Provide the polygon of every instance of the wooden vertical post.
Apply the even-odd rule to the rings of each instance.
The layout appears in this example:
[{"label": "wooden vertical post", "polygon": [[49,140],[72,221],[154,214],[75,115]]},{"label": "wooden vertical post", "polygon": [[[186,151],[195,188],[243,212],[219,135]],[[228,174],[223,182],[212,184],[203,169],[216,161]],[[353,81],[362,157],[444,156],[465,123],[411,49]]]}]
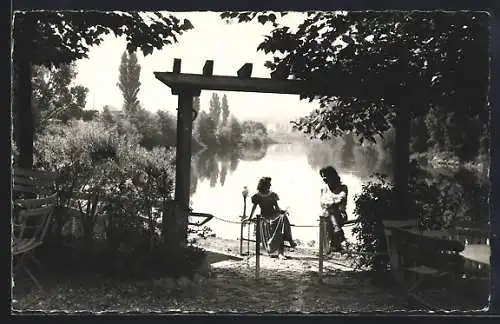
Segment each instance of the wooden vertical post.
[{"label": "wooden vertical post", "polygon": [[318,271],[319,279],[320,283],[322,281],[323,271],[323,257],[324,251],[323,251],[324,231],[324,217],[320,217],[319,222],[319,260]]},{"label": "wooden vertical post", "polygon": [[173,94],[178,94],[177,129],[176,158],[175,200],[178,206],[169,216],[173,218],[168,222],[166,240],[175,245],[184,245],[187,240],[187,231],[189,211],[190,191],[191,157],[192,127],[193,105],[193,98],[200,95],[200,89],[173,89]]},{"label": "wooden vertical post", "polygon": [[261,216],[259,213],[256,218],[257,219],[256,228],[256,257],[255,276],[256,280],[259,280],[260,276],[260,254],[261,234]]}]

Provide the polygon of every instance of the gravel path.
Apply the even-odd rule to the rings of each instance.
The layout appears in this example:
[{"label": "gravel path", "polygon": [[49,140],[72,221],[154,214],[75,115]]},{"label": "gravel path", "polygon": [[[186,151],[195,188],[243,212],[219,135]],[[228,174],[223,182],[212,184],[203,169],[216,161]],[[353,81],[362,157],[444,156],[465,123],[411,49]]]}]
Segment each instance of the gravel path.
[{"label": "gravel path", "polygon": [[317,261],[310,257],[297,257],[284,261],[262,255],[261,260],[261,280],[255,282],[255,257],[240,261],[228,259],[211,264],[212,276],[192,284],[181,290],[174,288],[169,280],[128,281],[91,276],[77,279],[61,278],[45,280],[43,293],[38,291],[28,291],[23,283],[16,284],[14,295],[15,302],[13,306],[14,310],[51,311],[86,311],[95,312],[110,311],[125,312],[129,311],[142,312],[236,312],[240,313],[283,312],[362,312],[403,310],[408,308],[398,296],[392,295],[387,289],[374,287],[364,273],[345,270],[331,262],[325,262],[325,274],[322,283],[318,280]]}]

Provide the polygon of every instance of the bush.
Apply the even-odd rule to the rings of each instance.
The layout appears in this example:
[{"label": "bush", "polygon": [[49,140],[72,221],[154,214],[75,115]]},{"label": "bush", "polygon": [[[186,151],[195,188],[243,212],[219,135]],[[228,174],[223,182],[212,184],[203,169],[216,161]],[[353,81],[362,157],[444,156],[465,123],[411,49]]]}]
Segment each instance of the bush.
[{"label": "bush", "polygon": [[[102,122],[94,121],[90,122],[75,122],[68,126],[51,127],[35,142],[37,167],[59,173],[58,189],[62,197],[63,207],[70,207],[74,190],[95,195],[93,200],[89,199],[86,203],[95,206],[80,212],[84,235],[88,239],[92,237],[94,226],[98,218],[106,218],[108,239],[113,238],[113,246],[118,247],[121,239],[124,239],[138,227],[144,227],[144,222],[137,215],[147,217],[150,225],[160,216],[160,211],[152,209],[153,205],[160,199],[169,199],[172,192],[174,173],[174,153],[163,148],[155,148],[149,151],[139,146],[137,137],[133,135],[121,134],[117,127],[111,127]],[[62,224],[68,221],[59,213],[55,230],[56,235],[61,232]],[[153,229],[149,232],[153,236]],[[85,204],[84,200],[78,203]]]},{"label": "bush", "polygon": [[[59,173],[57,184],[62,203],[58,208],[56,222],[53,227],[53,237],[59,236],[65,223],[69,233],[84,233],[79,237],[72,237],[73,256],[65,262],[78,267],[124,277],[165,277],[192,276],[203,260],[205,255],[202,250],[191,247],[173,249],[161,243],[161,234],[158,228],[159,219],[162,215],[162,202],[172,199],[175,170],[175,155],[172,150],[156,147],[149,150],[139,145],[140,137],[133,131],[128,131],[125,123],[115,125],[99,120],[88,122],[73,122],[66,126],[49,127],[35,142],[35,163],[38,168]],[[104,227],[104,240],[96,241],[94,233],[98,224]],[[74,190],[88,194],[88,199],[74,199]],[[209,228],[204,228],[198,235],[209,235]]]},{"label": "bush", "polygon": [[[407,218],[417,219],[418,226],[420,230],[438,229],[468,224],[482,225],[487,222],[488,206],[487,200],[488,184],[483,182],[470,171],[460,170],[451,174],[432,174],[428,171],[420,168],[413,161],[410,165],[409,195],[411,204],[408,209],[410,213]],[[396,199],[393,186],[383,175],[375,174],[370,181],[362,186],[361,193],[355,196],[355,213],[359,219],[352,230],[357,241],[350,250],[356,252],[349,255],[351,259],[355,260],[358,268],[363,268],[378,272],[387,269],[388,258],[373,255],[377,252],[386,252],[386,246],[382,220],[387,219],[394,219],[394,204]]]},{"label": "bush", "polygon": [[355,203],[355,213],[358,217],[352,231],[357,242],[351,248],[355,253],[348,256],[356,262],[356,268],[367,269],[379,272],[386,270],[388,261],[386,257],[374,253],[386,251],[385,237],[381,221],[390,217],[393,213],[395,198],[393,187],[386,177],[379,174],[375,174],[370,181],[362,186],[362,192],[354,197]]}]

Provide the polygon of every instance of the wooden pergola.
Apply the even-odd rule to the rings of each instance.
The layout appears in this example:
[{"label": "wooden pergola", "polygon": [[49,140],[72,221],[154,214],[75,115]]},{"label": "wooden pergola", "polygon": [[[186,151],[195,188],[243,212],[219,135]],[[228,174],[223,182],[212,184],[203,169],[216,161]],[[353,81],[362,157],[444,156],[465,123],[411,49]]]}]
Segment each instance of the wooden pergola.
[{"label": "wooden pergola", "polygon": [[[174,218],[166,222],[171,224],[167,230],[171,239],[178,238],[180,242],[184,242],[181,236],[186,237],[189,211],[190,191],[191,158],[192,150],[193,98],[200,95],[201,90],[230,91],[283,94],[292,94],[299,95],[304,93],[317,95],[340,96],[345,95],[349,90],[342,86],[341,80],[328,80],[334,82],[322,82],[321,85],[303,80],[288,80],[277,72],[271,73],[271,78],[259,78],[251,77],[252,69],[252,63],[245,63],[237,72],[237,76],[223,76],[213,75],[214,61],[206,60],[202,74],[193,74],[181,73],[181,59],[174,59],[173,72],[154,72],[156,78],[166,85],[170,87],[173,94],[178,96],[177,123],[175,200],[180,208],[170,215]],[[396,125],[396,144],[395,187],[398,197],[395,218],[404,218],[406,214],[406,208],[408,197],[409,134],[410,118],[406,108],[398,110]]]}]

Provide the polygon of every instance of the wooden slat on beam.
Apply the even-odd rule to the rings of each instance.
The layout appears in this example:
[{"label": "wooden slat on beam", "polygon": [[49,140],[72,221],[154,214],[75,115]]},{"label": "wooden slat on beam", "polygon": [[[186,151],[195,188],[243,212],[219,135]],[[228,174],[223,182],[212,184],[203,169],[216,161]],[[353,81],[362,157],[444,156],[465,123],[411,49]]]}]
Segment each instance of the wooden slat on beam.
[{"label": "wooden slat on beam", "polygon": [[240,78],[250,78],[252,73],[253,65],[250,63],[245,63],[237,72],[237,76]]},{"label": "wooden slat on beam", "polygon": [[[154,72],[156,78],[171,88],[174,93],[183,88],[194,88],[208,90],[251,92],[286,94],[299,94],[306,93],[336,96],[340,96],[347,90],[345,86],[339,87],[343,84],[338,80],[328,80],[331,82],[324,82],[315,85],[307,81],[299,80],[277,80],[266,78],[254,78],[244,79],[236,77],[224,76],[205,76],[197,74],[188,74],[186,73],[178,74],[170,72]],[[330,86],[335,83],[335,87]]]},{"label": "wooden slat on beam", "polygon": [[209,76],[213,75],[213,71],[214,61],[212,60],[207,60],[203,68],[203,72],[202,72],[204,76]]},{"label": "wooden slat on beam", "polygon": [[173,69],[173,73],[180,73],[181,71],[181,59],[175,58],[174,60]]}]

